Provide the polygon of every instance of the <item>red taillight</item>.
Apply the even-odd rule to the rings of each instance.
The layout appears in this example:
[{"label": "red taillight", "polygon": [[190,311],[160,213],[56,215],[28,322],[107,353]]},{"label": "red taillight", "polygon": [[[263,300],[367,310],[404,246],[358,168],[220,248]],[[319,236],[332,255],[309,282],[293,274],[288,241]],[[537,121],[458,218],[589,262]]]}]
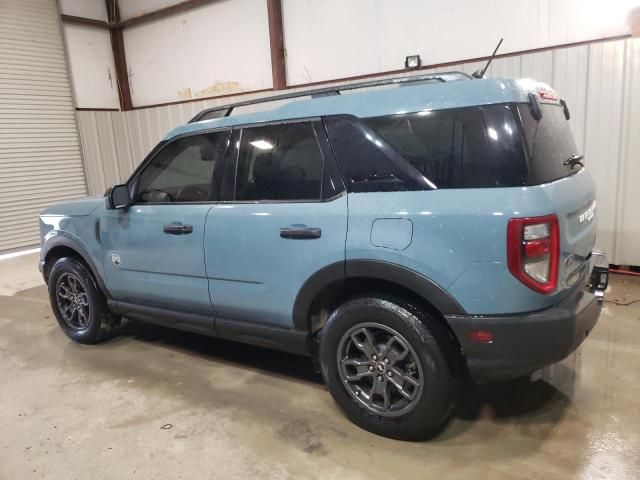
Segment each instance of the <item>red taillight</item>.
[{"label": "red taillight", "polygon": [[557,288],[559,256],[559,230],[558,219],[556,215],[550,215],[539,217],[515,218],[510,219],[507,226],[507,261],[510,272],[519,280],[528,287],[540,293],[547,294],[552,293]]}]

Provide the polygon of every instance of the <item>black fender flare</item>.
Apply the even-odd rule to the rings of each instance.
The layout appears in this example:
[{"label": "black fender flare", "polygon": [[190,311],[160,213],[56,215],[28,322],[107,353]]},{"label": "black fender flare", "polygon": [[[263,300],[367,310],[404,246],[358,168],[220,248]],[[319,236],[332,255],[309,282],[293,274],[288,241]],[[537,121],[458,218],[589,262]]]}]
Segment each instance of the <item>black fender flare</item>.
[{"label": "black fender flare", "polygon": [[79,255],[89,268],[103,294],[108,299],[112,298],[104,282],[94,261],[91,256],[83,246],[78,242],[67,236],[61,235],[57,235],[47,240],[42,247],[41,256],[41,260],[44,262],[51,251],[58,247],[65,247],[75,251]]},{"label": "black fender flare", "polygon": [[293,308],[293,323],[296,330],[309,331],[308,317],[312,304],[318,293],[331,283],[358,278],[366,278],[383,280],[397,284],[413,292],[431,304],[443,315],[465,315],[466,311],[445,289],[427,277],[415,271],[400,265],[389,262],[377,260],[348,260],[344,262],[337,262],[324,267],[316,272],[307,279],[298,293]]}]

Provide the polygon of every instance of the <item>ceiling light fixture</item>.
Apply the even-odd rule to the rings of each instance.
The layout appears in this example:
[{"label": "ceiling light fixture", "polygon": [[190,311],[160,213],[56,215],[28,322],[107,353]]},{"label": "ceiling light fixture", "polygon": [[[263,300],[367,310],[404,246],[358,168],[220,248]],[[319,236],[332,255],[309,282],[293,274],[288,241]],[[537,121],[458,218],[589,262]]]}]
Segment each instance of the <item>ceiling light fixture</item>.
[{"label": "ceiling light fixture", "polygon": [[263,150],[270,150],[274,148],[272,144],[264,139],[254,141],[250,142],[251,145],[258,149]]}]

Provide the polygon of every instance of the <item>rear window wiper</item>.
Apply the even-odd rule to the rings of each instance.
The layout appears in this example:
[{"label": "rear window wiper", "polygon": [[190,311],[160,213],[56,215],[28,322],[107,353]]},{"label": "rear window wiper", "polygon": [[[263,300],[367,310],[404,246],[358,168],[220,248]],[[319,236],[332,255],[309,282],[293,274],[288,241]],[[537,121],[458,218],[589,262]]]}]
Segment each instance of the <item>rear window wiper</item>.
[{"label": "rear window wiper", "polygon": [[573,155],[563,162],[563,165],[568,166],[572,168],[578,163],[581,167],[585,167],[584,166],[582,162],[584,155],[580,154],[575,154]]}]

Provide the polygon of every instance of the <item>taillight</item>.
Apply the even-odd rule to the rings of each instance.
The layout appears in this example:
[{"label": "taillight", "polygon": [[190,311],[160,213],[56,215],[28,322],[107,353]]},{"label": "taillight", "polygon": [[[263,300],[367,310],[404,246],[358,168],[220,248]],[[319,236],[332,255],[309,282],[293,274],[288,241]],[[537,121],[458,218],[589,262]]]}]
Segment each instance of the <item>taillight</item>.
[{"label": "taillight", "polygon": [[514,218],[510,219],[507,226],[507,261],[510,272],[525,285],[539,293],[548,294],[553,292],[557,288],[559,256],[559,230],[558,219],[556,215],[549,215],[540,217]]}]

